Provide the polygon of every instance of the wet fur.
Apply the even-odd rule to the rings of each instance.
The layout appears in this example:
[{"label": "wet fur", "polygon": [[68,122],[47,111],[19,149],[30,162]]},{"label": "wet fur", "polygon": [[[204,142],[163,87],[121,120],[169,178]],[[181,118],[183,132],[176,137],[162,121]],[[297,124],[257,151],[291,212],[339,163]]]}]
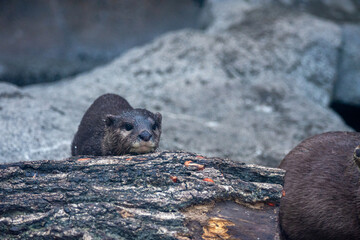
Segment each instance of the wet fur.
[{"label": "wet fur", "polygon": [[[118,131],[115,130],[105,129],[105,133],[104,138],[102,142],[102,155],[123,155],[127,153],[129,153],[131,146],[129,143],[128,139],[121,137],[121,133],[118,129]],[[120,146],[122,147],[117,147]]]},{"label": "wet fur", "polygon": [[158,146],[161,133],[161,117],[160,113],[154,114],[145,109],[133,109],[125,99],[115,94],[105,94],[96,99],[86,112],[81,121],[77,132],[74,137],[71,148],[72,154],[73,156],[80,155],[93,155],[97,156],[104,155],[123,155],[128,153],[133,143],[137,141],[138,134],[135,132],[126,136],[122,132],[118,125],[107,126],[106,121],[107,116],[111,115],[119,117],[124,116],[131,119],[140,116],[144,118],[149,118],[158,123],[158,127],[157,131],[153,131],[153,139],[156,145],[154,151]]},{"label": "wet fur", "polygon": [[281,201],[279,218],[283,235],[281,239],[289,239],[293,240],[302,239],[360,239],[360,174],[358,166],[356,165],[353,157],[355,148],[360,144],[360,133],[346,132],[331,132],[318,135],[305,140],[292,150],[284,159],[279,167],[286,170],[285,182],[284,186],[285,194]]},{"label": "wet fur", "polygon": [[[153,152],[158,147],[161,131],[161,119],[158,119],[158,116],[144,109],[133,109],[130,111],[126,111],[125,118],[129,120],[136,118],[140,118],[137,123],[133,122],[136,127],[131,133],[121,129],[116,123],[108,127],[105,127],[105,132],[104,137],[102,143],[102,155],[121,155],[134,152],[130,152],[135,145],[140,144],[141,140],[137,137],[140,132],[137,131],[137,128],[144,129],[151,132],[154,141],[150,141],[142,144],[151,145],[153,146]],[[145,126],[147,121],[151,125],[156,123],[158,125],[158,129],[152,131],[150,126]]]}]

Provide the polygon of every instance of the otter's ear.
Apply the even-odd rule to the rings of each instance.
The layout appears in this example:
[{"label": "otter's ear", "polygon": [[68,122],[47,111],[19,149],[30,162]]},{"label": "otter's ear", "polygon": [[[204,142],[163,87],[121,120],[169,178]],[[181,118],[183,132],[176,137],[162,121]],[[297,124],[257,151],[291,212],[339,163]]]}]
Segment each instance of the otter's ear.
[{"label": "otter's ear", "polygon": [[158,112],[156,113],[155,114],[156,120],[159,125],[160,127],[161,125],[162,119],[162,115]]},{"label": "otter's ear", "polygon": [[107,115],[106,115],[105,119],[102,120],[105,122],[106,126],[110,126],[114,124],[116,120],[116,116],[114,115],[109,114]]}]

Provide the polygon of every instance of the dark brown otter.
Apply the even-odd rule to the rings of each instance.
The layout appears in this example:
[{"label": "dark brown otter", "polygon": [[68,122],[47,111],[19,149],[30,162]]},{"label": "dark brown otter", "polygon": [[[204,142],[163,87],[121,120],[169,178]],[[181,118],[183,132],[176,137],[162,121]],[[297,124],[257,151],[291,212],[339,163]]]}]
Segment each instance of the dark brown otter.
[{"label": "dark brown otter", "polygon": [[161,132],[161,127],[162,117],[160,113],[153,113],[145,109],[133,109],[125,99],[115,94],[105,94],[96,99],[83,116],[77,132],[74,137],[71,148],[73,156],[78,155],[122,155],[130,153],[138,154],[152,152],[156,150],[159,144]]},{"label": "dark brown otter", "polygon": [[293,149],[284,159],[279,167],[286,170],[284,189],[286,195],[281,199],[280,210],[280,223],[283,235],[282,238],[295,240],[300,239],[325,239],[329,240],[334,239],[360,239],[360,173],[359,169],[360,149],[360,133],[350,132],[330,132],[314,136],[305,140]]}]

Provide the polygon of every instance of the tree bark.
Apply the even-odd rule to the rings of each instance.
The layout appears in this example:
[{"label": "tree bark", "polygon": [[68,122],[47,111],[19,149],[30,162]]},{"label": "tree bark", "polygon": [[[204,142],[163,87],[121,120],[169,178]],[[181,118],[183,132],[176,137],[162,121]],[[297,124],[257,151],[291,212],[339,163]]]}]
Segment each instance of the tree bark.
[{"label": "tree bark", "polygon": [[284,174],[284,170],[245,164],[218,158],[209,158],[186,152],[159,152],[151,154],[132,156],[94,157],[74,157],[59,161],[48,160],[7,164],[0,165],[0,239],[7,239],[138,239],[276,239],[279,235],[277,222],[279,201],[282,195],[282,187]]}]

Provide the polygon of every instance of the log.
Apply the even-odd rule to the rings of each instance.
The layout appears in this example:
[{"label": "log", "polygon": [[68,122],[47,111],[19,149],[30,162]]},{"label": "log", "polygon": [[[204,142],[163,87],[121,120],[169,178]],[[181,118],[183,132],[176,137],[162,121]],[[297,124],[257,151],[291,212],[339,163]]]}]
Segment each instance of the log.
[{"label": "log", "polygon": [[210,158],[186,152],[159,152],[145,155],[100,157],[87,156],[73,157],[59,161],[47,160],[6,164],[0,165],[0,239],[6,239],[182,239],[279,239],[278,220],[278,209],[283,187],[284,170],[251,165],[220,158]]}]

